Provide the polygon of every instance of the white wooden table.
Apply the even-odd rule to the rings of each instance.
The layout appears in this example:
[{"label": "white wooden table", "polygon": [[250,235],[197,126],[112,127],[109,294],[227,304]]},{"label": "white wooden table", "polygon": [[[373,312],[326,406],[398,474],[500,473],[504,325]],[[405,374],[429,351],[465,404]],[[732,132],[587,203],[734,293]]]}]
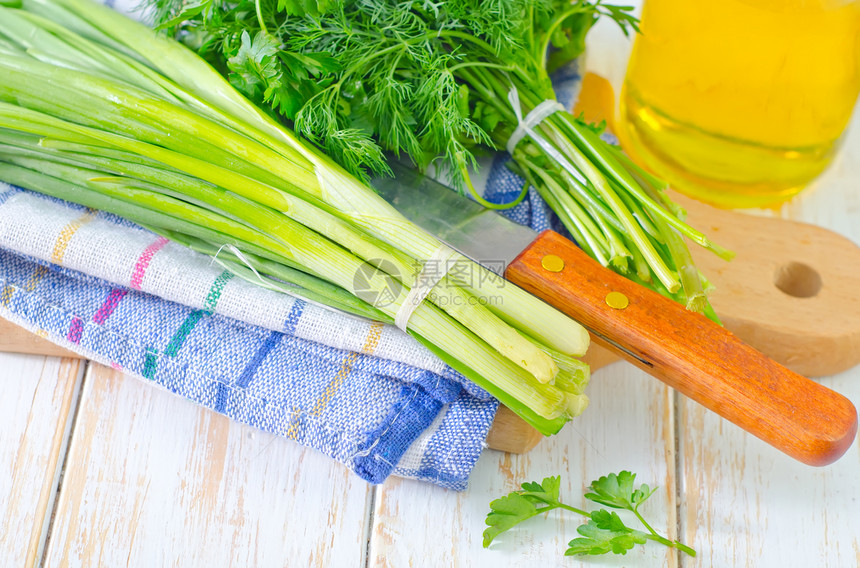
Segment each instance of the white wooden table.
[{"label": "white wooden table", "polygon": [[[389,567],[662,566],[848,567],[860,565],[860,446],[856,443],[838,463],[819,470],[796,463],[622,362],[595,372],[589,392],[593,402],[586,414],[524,456],[488,451],[480,459],[467,492],[456,493],[421,483],[395,479],[377,487],[369,486],[338,464],[288,441],[236,423],[116,371],[91,363],[45,356],[0,354],[0,567],[121,566]],[[525,481],[562,474],[562,495],[579,505],[584,487],[595,477],[625,468],[638,473],[638,481],[661,486],[644,509],[656,528],[697,548],[699,555],[690,559],[653,544],[624,556],[584,560],[562,556],[581,519],[552,514],[481,549],[481,535],[489,502]],[[786,206],[777,214],[829,227],[860,244],[860,120],[856,120],[839,160],[813,189]],[[626,51],[611,27],[602,25],[592,34],[589,66],[617,83],[623,74]],[[860,367],[821,381],[860,404]]]}]

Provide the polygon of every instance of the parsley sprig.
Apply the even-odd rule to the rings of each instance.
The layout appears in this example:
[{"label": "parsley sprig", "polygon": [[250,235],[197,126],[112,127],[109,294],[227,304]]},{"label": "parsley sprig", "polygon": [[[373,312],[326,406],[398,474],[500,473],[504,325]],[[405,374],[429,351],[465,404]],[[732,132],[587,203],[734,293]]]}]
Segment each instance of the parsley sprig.
[{"label": "parsley sprig", "polygon": [[638,530],[627,526],[615,510],[599,509],[591,512],[563,503],[560,498],[560,476],[547,477],[541,482],[527,482],[522,484],[522,489],[490,502],[491,511],[485,520],[488,526],[483,533],[483,547],[487,547],[502,533],[531,518],[555,509],[562,509],[588,518],[587,522],[579,526],[577,531],[581,536],[570,541],[564,555],[578,555],[625,554],[637,545],[652,541],[680,550],[691,556],[696,556],[695,550],[676,540],[671,540],[657,533],[640,513],[639,508],[657,489],[644,484],[637,487],[634,485],[636,474],[623,470],[619,474],[612,473],[591,482],[584,498],[613,509],[623,509],[632,512],[646,530]]}]

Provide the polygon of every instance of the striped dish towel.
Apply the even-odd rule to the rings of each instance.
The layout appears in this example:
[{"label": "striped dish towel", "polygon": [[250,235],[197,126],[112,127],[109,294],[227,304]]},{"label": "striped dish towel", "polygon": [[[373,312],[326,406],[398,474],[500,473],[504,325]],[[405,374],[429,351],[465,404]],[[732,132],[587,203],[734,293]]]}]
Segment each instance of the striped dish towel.
[{"label": "striped dish towel", "polygon": [[498,405],[485,391],[468,382],[406,334],[393,326],[367,321],[248,283],[224,270],[207,258],[119,218],[0,183],[0,315],[68,349],[136,376],[235,419],[310,446],[343,463],[369,482],[378,483],[391,474],[425,480],[454,489],[464,489]]},{"label": "striped dish towel", "polygon": [[[394,475],[423,480],[456,490],[465,489],[499,403],[395,327],[361,319],[288,295],[264,289],[233,276],[207,258],[117,217],[0,183],[0,316],[72,351],[140,378],[236,420],[297,441],[339,461],[372,484]],[[489,201],[504,202],[515,198],[524,182],[505,168],[506,153],[489,160],[475,184]],[[503,213],[538,230],[559,226],[555,217],[532,189],[526,201]],[[554,77],[560,101],[569,107],[580,84],[579,68],[573,63]],[[120,0],[115,8],[128,12],[130,0]]]}]

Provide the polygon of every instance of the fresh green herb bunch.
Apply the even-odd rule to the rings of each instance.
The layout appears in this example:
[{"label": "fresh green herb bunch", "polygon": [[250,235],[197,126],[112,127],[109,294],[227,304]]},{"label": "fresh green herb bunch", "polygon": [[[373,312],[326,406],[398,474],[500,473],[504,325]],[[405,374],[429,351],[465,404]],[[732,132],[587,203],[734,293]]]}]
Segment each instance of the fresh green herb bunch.
[{"label": "fresh green herb bunch", "polygon": [[[300,133],[322,145],[354,174],[388,172],[381,150],[405,151],[423,168],[439,158],[463,181],[467,180],[466,163],[474,164],[471,149],[478,145],[494,147],[493,139],[508,139],[516,125],[508,121],[512,108],[499,108],[476,91],[482,84],[470,85],[473,72],[486,67],[512,76],[503,80],[503,96],[516,79],[542,98],[554,97],[547,71],[582,54],[585,35],[600,13],[612,14],[625,28],[636,23],[625,8],[585,3],[573,5],[563,0],[473,0],[398,2],[379,0],[340,1],[262,0],[233,3],[216,0],[188,3],[183,0],[153,0],[157,22],[213,61],[245,95],[295,123]],[[545,57],[547,44],[558,50]]]},{"label": "fresh green herb bunch", "polygon": [[630,511],[646,530],[640,530],[629,527],[616,512],[605,509],[598,509],[591,512],[563,503],[560,498],[560,476],[545,478],[542,483],[534,482],[523,483],[521,490],[515,491],[490,503],[491,510],[486,519],[487,527],[483,534],[483,547],[488,547],[496,537],[522,522],[540,514],[559,509],[587,517],[588,521],[578,527],[577,531],[581,536],[570,541],[564,555],[580,555],[625,554],[636,546],[651,541],[679,550],[691,556],[696,556],[695,550],[679,541],[666,538],[655,531],[639,511],[640,506],[657,490],[644,484],[638,487],[634,486],[636,474],[626,471],[622,471],[617,474],[613,473],[591,482],[585,497],[588,500],[610,508]]},{"label": "fresh green herb bunch", "polygon": [[[468,176],[478,150],[505,148],[520,119],[544,100],[554,98],[550,75],[558,66],[583,54],[585,34],[601,15],[614,19],[626,34],[637,25],[628,8],[583,0],[425,0],[394,2],[382,0],[265,0],[230,2],[215,0],[150,0],[158,24],[208,58],[243,93],[289,123],[352,173],[363,176],[388,172],[384,152],[407,155],[421,169],[434,165],[459,188],[468,190],[487,207],[497,207],[478,196]],[[536,127],[544,146],[527,136],[515,147],[510,167],[527,181],[519,200],[531,184],[555,212],[579,245],[593,258],[620,273],[717,320],[704,294],[708,285],[693,264],[682,234],[728,259],[731,255],[682,222],[684,213],[665,196],[663,184],[634,165],[617,148],[602,141],[595,129],[566,112],[555,112]],[[514,109],[508,97],[512,89],[517,93],[520,108]]]}]

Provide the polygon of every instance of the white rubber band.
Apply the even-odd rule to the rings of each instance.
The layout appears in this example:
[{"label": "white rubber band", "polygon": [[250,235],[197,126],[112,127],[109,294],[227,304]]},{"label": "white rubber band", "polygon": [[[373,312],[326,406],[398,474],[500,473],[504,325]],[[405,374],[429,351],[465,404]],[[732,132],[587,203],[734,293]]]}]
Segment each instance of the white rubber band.
[{"label": "white rubber band", "polygon": [[513,88],[509,93],[509,100],[514,108],[518,123],[517,127],[509,139],[506,145],[507,152],[512,154],[518,143],[528,134],[532,134],[532,130],[548,117],[556,112],[565,110],[561,104],[554,100],[548,99],[543,101],[530,111],[528,115],[523,119],[521,112],[517,91]]},{"label": "white rubber band", "polygon": [[[396,326],[405,332],[410,318],[414,312],[426,298],[430,292],[447,274],[451,267],[449,261],[457,252],[442,243],[424,264],[416,279],[415,283],[397,310],[394,322]],[[428,266],[438,268],[428,275]]]},{"label": "white rubber band", "polygon": [[527,135],[536,143],[555,161],[581,184],[587,185],[587,181],[582,173],[572,164],[549,142],[533,129],[543,121],[556,112],[566,110],[563,105],[553,100],[548,99],[539,104],[523,119],[517,88],[512,87],[508,94],[508,99],[515,113],[519,124],[509,139],[506,146],[508,153],[512,155],[517,144]]}]

